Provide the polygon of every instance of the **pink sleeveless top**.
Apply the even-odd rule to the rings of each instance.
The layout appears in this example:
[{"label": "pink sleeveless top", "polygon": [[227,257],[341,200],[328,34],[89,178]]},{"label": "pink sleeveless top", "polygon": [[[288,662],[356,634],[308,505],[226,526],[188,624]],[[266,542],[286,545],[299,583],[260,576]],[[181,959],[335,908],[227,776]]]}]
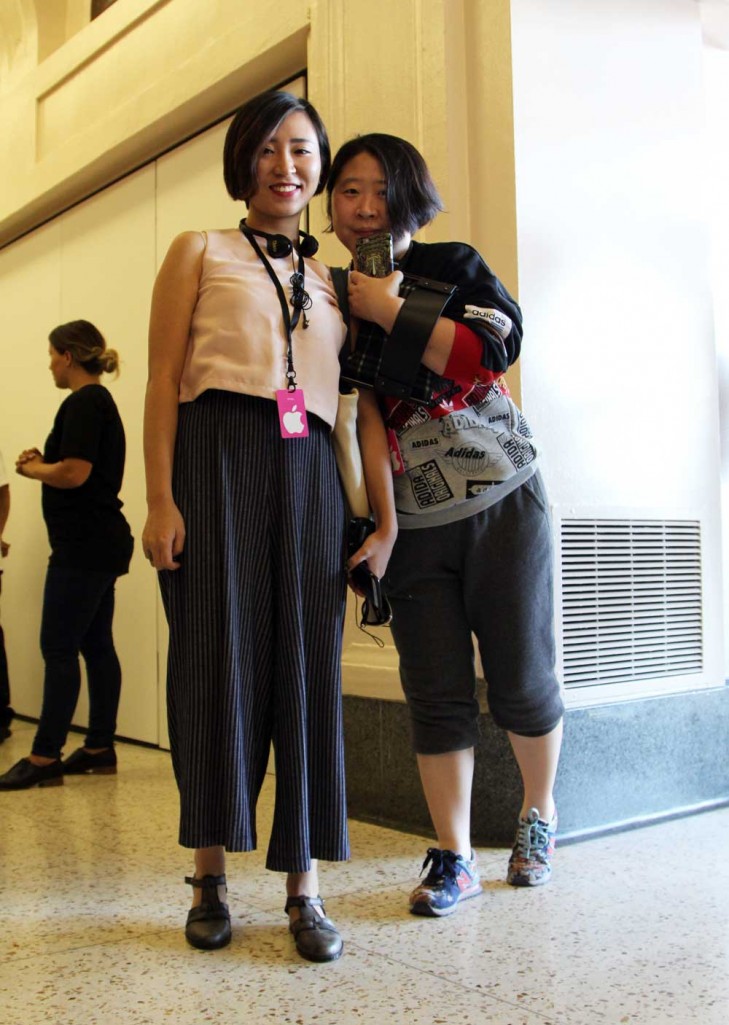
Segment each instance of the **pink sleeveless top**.
[{"label": "pink sleeveless top", "polygon": [[[187,352],[180,383],[180,402],[190,402],[207,389],[227,390],[275,400],[275,390],[286,387],[286,336],[278,294],[265,268],[248,241],[236,229],[202,232],[206,240],[197,301],[193,314]],[[314,302],[307,314],[309,328],[303,329],[303,314],[293,334],[293,354],[297,383],[304,392],[307,411],[317,415],[332,427],[336,416],[340,367],[338,355],[346,334],[328,269],[316,261],[307,258],[305,287]],[[287,300],[291,295],[292,259],[268,259],[281,283]]]}]

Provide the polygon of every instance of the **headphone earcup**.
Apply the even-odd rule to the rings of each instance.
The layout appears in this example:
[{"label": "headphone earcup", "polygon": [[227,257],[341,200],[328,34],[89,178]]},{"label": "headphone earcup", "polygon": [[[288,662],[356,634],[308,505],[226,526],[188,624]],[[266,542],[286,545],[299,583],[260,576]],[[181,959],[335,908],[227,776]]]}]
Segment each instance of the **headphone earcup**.
[{"label": "headphone earcup", "polygon": [[319,246],[318,240],[311,235],[301,232],[302,240],[299,247],[301,254],[305,257],[312,257],[317,253]]},{"label": "headphone earcup", "polygon": [[280,234],[274,234],[272,235],[266,234],[266,246],[268,255],[274,258],[282,258],[290,255],[293,248],[291,241],[287,236]]},{"label": "headphone earcup", "polygon": [[[266,239],[266,250],[269,257],[276,258],[286,258],[292,253],[293,247],[291,240],[283,234],[271,234],[249,228],[244,217],[239,224],[240,231],[250,240],[253,235]],[[303,257],[312,257],[317,253],[319,246],[317,239],[305,232],[299,231],[301,242],[298,248]]]}]

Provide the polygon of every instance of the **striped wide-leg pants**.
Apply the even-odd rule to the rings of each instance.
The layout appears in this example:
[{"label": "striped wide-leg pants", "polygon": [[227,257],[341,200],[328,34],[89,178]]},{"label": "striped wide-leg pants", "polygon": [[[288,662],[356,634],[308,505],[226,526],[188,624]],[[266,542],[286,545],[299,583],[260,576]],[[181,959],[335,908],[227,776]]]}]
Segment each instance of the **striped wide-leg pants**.
[{"label": "striped wide-leg pants", "polygon": [[174,496],[186,524],[186,541],[180,570],[159,574],[170,631],[168,670],[168,716],[173,765],[181,800],[180,844],[192,848],[221,845],[231,852],[256,848],[256,804],[273,742],[276,777],[275,809],[266,867],[282,872],[308,871],[312,859],[343,860],[349,857],[345,797],[340,658],[346,583],[343,550],[343,501],[327,424],[310,414],[308,439],[281,439],[276,402],[230,392],[207,391],[193,402],[180,405],[173,479]]}]

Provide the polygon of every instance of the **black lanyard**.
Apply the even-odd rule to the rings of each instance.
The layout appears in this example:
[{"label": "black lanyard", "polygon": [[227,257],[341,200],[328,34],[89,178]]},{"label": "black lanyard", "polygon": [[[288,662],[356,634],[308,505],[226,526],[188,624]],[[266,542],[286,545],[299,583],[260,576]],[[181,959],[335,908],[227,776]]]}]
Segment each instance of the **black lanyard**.
[{"label": "black lanyard", "polygon": [[[288,391],[294,391],[296,387],[296,375],[293,361],[292,334],[298,324],[302,310],[309,308],[311,304],[311,299],[304,290],[305,280],[305,265],[302,253],[298,251],[298,271],[292,275],[291,282],[293,290],[292,305],[294,309],[293,316],[291,316],[288,303],[280,281],[264,253],[258,244],[252,231],[241,227],[241,231],[249,241],[264,266],[275,286],[281,307],[283,319],[287,337],[287,367],[286,374]],[[308,325],[304,315],[304,327]]]}]

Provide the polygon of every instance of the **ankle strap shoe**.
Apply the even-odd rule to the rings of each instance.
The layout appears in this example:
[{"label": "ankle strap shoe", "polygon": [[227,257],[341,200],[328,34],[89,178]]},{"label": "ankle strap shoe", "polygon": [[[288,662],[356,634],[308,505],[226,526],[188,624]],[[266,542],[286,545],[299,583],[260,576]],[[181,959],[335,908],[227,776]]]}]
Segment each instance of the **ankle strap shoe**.
[{"label": "ankle strap shoe", "polygon": [[297,896],[288,898],[284,909],[287,914],[291,908],[299,908],[299,917],[290,920],[289,930],[293,935],[298,952],[304,958],[313,962],[326,962],[338,959],[343,951],[343,941],[333,922],[326,917],[322,917],[316,909],[320,907],[325,914],[324,904],[320,897]]},{"label": "ankle strap shoe", "polygon": [[218,887],[226,885],[226,875],[206,875],[201,878],[185,877],[185,883],[202,890],[202,900],[199,906],[191,908],[188,914],[185,933],[188,943],[199,949],[218,949],[227,945],[231,939],[230,915],[228,905],[220,900],[218,894]]}]

